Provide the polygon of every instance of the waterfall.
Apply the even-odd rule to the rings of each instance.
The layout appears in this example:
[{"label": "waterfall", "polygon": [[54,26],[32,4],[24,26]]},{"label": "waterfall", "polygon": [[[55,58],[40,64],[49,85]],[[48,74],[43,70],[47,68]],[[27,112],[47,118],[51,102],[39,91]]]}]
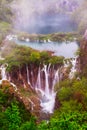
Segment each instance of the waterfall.
[{"label": "waterfall", "polygon": [[73,79],[75,75],[76,69],[76,58],[73,58],[71,61],[72,65],[71,72],[70,70],[69,77],[71,79]]},{"label": "waterfall", "polygon": [[49,85],[49,83],[50,79],[49,81],[51,74],[49,70],[49,69],[53,69],[49,67],[51,66],[49,65],[47,70],[47,66],[45,64],[44,66],[45,80],[45,87],[44,96],[42,98],[41,105],[43,109],[44,112],[54,113],[53,112],[55,104],[55,99],[56,93],[54,91],[54,87],[57,82],[59,78],[58,75],[59,77],[58,72],[58,70],[54,71],[56,70],[52,71],[54,74],[53,73],[53,78],[51,79],[52,81],[52,86]]},{"label": "waterfall", "polygon": [[1,68],[1,72],[2,80],[6,80],[7,78],[6,73],[6,69],[5,65],[2,65]]},{"label": "waterfall", "polygon": [[0,66],[1,76],[0,84],[2,84],[2,81],[6,80],[7,81],[11,83],[9,84],[12,85],[15,90],[16,92],[17,90],[17,88],[15,84],[11,82],[10,82],[10,78],[9,77],[9,81],[7,76],[6,73],[6,69],[8,65],[6,64]]},{"label": "waterfall", "polygon": [[[42,108],[42,111],[46,113],[53,113],[54,108],[55,104],[55,100],[56,92],[54,92],[54,87],[57,82],[59,82],[59,71],[58,67],[56,70],[55,67],[51,65],[52,64],[46,65],[44,63],[43,67],[39,66],[37,73],[36,72],[37,77],[35,81],[33,79],[34,74],[35,76],[34,72],[35,71],[31,69],[30,71],[27,64],[26,67],[26,72],[27,78],[27,82],[30,86],[31,87],[36,90],[37,94],[40,94],[38,95],[40,98],[40,104]],[[13,87],[15,90],[16,92],[17,90],[17,89],[16,85],[11,82],[6,75],[6,69],[7,65],[5,65],[7,64],[3,65],[0,67],[1,73],[1,78],[0,82],[1,84],[3,80],[5,80],[9,81],[9,82]],[[30,78],[30,74],[31,76],[31,81]]]},{"label": "waterfall", "polygon": [[7,80],[6,71],[6,65],[1,65],[0,69],[1,73],[1,77],[0,84],[1,84],[3,80]]},{"label": "waterfall", "polygon": [[55,73],[53,83],[52,89],[54,92],[54,87],[57,82],[59,82],[59,68]]},{"label": "waterfall", "polygon": [[[40,102],[40,104],[42,108],[42,111],[46,113],[53,113],[54,108],[55,104],[55,100],[56,92],[54,92],[54,88],[55,84],[59,81],[59,69],[55,70],[53,66],[50,65],[52,64],[46,65],[44,64],[42,69],[40,65],[37,73],[37,78],[36,83],[34,83],[33,78],[30,82],[29,75],[28,65],[27,67],[26,65],[27,73],[27,80],[28,84],[32,84],[31,82],[32,82],[33,81],[33,86],[32,88],[36,90],[37,94],[39,94],[41,104]],[[30,72],[31,76],[34,76],[34,72],[32,69]],[[52,85],[50,85],[50,80],[52,83]],[[53,75],[52,78],[51,80],[51,75]],[[44,82],[44,87],[42,83]],[[44,76],[44,81],[43,79]]]},{"label": "waterfall", "polygon": [[48,76],[47,65],[44,65],[44,69],[43,70],[45,74],[45,92],[48,96],[50,94],[50,90],[49,85]]},{"label": "waterfall", "polygon": [[[41,93],[40,98],[42,110],[43,111],[47,113],[53,113],[54,108],[55,104],[55,100],[56,92],[54,92],[54,88],[55,84],[59,81],[59,69],[55,70],[54,67],[50,66],[52,65],[50,63],[47,67],[47,65],[43,65],[43,68],[42,69],[39,67],[37,78],[36,85],[35,87],[37,92],[39,91]],[[43,85],[41,84],[42,82],[41,81],[43,80],[41,76],[41,74],[42,76],[44,72],[45,79],[44,83],[45,87],[43,90]],[[52,85],[50,85],[50,82],[52,82]],[[52,80],[51,78],[52,75]]]},{"label": "waterfall", "polygon": [[39,67],[37,79],[36,86],[35,87],[37,91],[38,89],[41,90],[41,75],[39,74],[41,74],[40,70],[41,72],[40,68],[41,67]]},{"label": "waterfall", "polygon": [[27,77],[27,82],[31,87],[31,84],[29,78],[29,74],[28,65],[26,65]]},{"label": "waterfall", "polygon": [[[27,80],[28,84],[34,84],[32,85],[33,87],[31,88],[35,89],[40,99],[40,104],[42,108],[42,111],[46,113],[53,113],[54,108],[55,104],[56,91],[55,93],[54,88],[54,87],[56,84],[57,82],[58,84],[61,79],[61,72],[60,74],[61,68],[58,67],[54,68],[56,67],[50,64],[49,65],[43,64],[43,66],[40,65],[37,72],[35,73],[37,74],[34,74],[34,70],[32,68],[30,71],[28,70],[28,66],[26,66],[27,72]],[[67,68],[69,67],[71,61],[72,65],[72,67],[70,72],[69,74],[69,78],[71,79],[73,78],[76,71],[76,66],[75,68],[76,62],[76,58],[74,58],[70,61],[66,61],[66,63],[64,60],[64,67]],[[36,80],[33,80],[34,75],[38,75],[37,76]],[[30,72],[31,77],[31,81],[29,78],[29,74]]]}]

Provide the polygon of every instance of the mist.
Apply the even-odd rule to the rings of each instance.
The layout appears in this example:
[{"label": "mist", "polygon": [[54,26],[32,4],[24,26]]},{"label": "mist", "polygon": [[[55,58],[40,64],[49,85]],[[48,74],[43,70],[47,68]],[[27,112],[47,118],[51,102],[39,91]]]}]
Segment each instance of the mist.
[{"label": "mist", "polygon": [[82,34],[84,34],[85,30],[87,30],[87,0],[83,0],[83,2],[79,8],[73,13],[73,17],[74,21],[78,24],[78,32]]},{"label": "mist", "polygon": [[82,1],[82,0],[49,0],[37,0],[39,1],[33,0],[18,0],[17,2],[13,2],[11,6],[15,14],[15,20],[13,22],[14,27],[17,29],[31,33],[42,33],[46,34],[56,32],[70,32],[75,30],[76,28],[75,24],[74,24],[70,18],[70,14],[79,7]]}]

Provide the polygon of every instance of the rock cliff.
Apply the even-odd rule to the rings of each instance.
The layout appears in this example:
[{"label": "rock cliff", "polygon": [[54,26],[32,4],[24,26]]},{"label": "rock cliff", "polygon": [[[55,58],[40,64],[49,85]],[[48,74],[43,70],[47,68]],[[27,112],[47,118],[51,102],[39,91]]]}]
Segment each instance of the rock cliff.
[{"label": "rock cliff", "polygon": [[78,65],[77,69],[78,67],[78,73],[79,71],[81,78],[82,76],[87,77],[87,40],[86,39],[82,39],[80,42],[80,49],[79,56],[77,60],[77,65]]}]

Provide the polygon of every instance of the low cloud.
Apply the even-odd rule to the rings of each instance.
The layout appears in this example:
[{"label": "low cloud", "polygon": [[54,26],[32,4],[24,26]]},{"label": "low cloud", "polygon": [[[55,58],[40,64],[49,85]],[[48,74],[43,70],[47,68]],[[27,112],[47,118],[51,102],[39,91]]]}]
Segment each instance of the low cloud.
[{"label": "low cloud", "polygon": [[[13,21],[14,27],[19,29],[22,30],[27,31],[31,33],[35,31],[36,32],[38,32],[38,29],[43,26],[44,27],[47,23],[48,22],[44,19],[47,19],[47,14],[49,18],[49,15],[56,14],[60,12],[69,12],[67,11],[71,12],[76,9],[79,5],[80,1],[83,1],[81,0],[59,0],[61,1],[57,0],[37,0],[39,1],[33,0],[18,0],[12,3],[12,8],[15,14],[15,20]],[[56,19],[56,17],[53,18]]]}]

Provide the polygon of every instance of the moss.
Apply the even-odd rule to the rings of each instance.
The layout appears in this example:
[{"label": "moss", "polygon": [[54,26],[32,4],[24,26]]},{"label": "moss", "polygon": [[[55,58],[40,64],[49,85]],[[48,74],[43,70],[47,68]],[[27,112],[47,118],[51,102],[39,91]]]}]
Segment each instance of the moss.
[{"label": "moss", "polygon": [[23,88],[20,89],[21,93],[21,95],[22,93],[24,97],[25,96],[29,97],[33,94],[31,92],[27,91]]},{"label": "moss", "polygon": [[83,55],[81,53],[81,49],[79,47],[75,53],[76,57],[77,56]]},{"label": "moss", "polygon": [[29,62],[32,63],[37,63],[35,64],[40,63],[40,53],[38,52],[33,51],[30,55],[29,58]]}]

